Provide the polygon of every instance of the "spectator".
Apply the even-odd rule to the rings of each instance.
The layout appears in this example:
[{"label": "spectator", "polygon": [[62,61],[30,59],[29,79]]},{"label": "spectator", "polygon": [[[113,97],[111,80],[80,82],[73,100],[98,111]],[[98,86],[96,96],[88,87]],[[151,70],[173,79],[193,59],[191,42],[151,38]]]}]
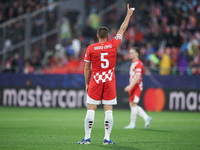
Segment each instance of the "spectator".
[{"label": "spectator", "polygon": [[189,56],[192,58],[193,58],[195,54],[198,50],[198,42],[195,38],[195,37],[191,35],[190,38],[190,40],[187,46]]},{"label": "spectator", "polygon": [[140,43],[142,43],[143,39],[144,36],[142,31],[137,27],[135,31],[135,38],[134,39],[137,45],[140,46]]},{"label": "spectator", "polygon": [[15,70],[11,70],[12,68],[11,64],[12,66],[12,58],[11,57],[7,57],[4,70],[2,71],[5,72],[13,72]]},{"label": "spectator", "polygon": [[60,44],[56,44],[55,49],[55,57],[58,58],[62,58],[65,54],[65,52],[64,47]]},{"label": "spectator", "polygon": [[70,23],[68,19],[67,18],[63,18],[62,23],[60,29],[61,27],[61,38],[62,44],[63,44],[69,41],[72,35],[70,34],[72,34],[71,31],[72,33]]},{"label": "spectator", "polygon": [[20,58],[18,53],[17,52],[14,56],[14,58],[11,63],[12,69],[13,69],[15,73],[22,73],[23,71],[23,60]]},{"label": "spectator", "polygon": [[73,50],[74,48],[74,55],[77,59],[79,56],[81,48],[81,44],[78,38],[74,38],[72,41],[72,46],[71,44],[72,48]]},{"label": "spectator", "polygon": [[155,49],[150,42],[146,44],[146,58],[150,63],[150,55],[153,53],[155,53]]},{"label": "spectator", "polygon": [[100,17],[97,13],[96,7],[95,9],[94,7],[91,11],[91,12],[88,18],[88,22],[87,22],[90,27],[94,30],[96,31],[99,27],[100,25],[100,21],[101,21]]},{"label": "spectator", "polygon": [[25,62],[24,73],[26,74],[30,74],[34,73],[34,70],[33,65],[32,67],[29,61],[27,61]]},{"label": "spectator", "polygon": [[172,62],[172,61],[169,55],[170,51],[170,49],[166,49],[166,50],[162,56],[161,58],[160,65],[160,75],[169,75],[171,70]]},{"label": "spectator", "polygon": [[[169,1],[165,0],[161,1],[156,0],[148,1],[141,0],[141,1],[137,3],[130,1],[130,4],[138,8],[135,14],[134,20],[130,20],[130,25],[125,36],[120,46],[117,61],[117,65],[122,66],[124,71],[127,65],[127,53],[129,48],[133,46],[140,46],[141,52],[141,56],[144,61],[145,68],[150,68],[152,72],[158,72],[159,68],[157,64],[159,57],[160,59],[160,66],[165,58],[171,59],[171,65],[169,69],[171,73],[187,74],[190,69],[192,74],[198,74],[200,66],[199,61],[199,52],[200,34],[199,30],[200,10],[200,2],[195,0],[185,1],[181,0],[173,1]],[[58,42],[55,36],[46,38],[46,52],[41,43],[39,51],[40,56],[32,54],[32,56],[37,62],[32,61],[35,67],[42,65],[47,73],[53,68],[62,66],[71,68],[66,64],[75,58],[81,60],[85,52],[86,47],[96,41],[96,31],[93,30],[102,23],[100,18],[97,13],[97,10],[101,10],[101,8],[106,8],[116,2],[116,0],[107,1],[105,0],[86,0],[87,8],[86,12],[88,16],[88,23],[84,22],[83,18],[79,18],[78,22],[74,25],[70,18],[64,18],[68,15],[64,12],[60,28],[60,32],[61,44],[66,46],[68,56],[61,57],[57,57],[59,51],[52,49]],[[10,19],[15,18],[26,13],[31,13],[47,5],[48,1],[35,1],[31,0],[9,1],[0,1],[0,24]],[[0,51],[4,49],[8,50],[15,44],[21,42],[25,39],[25,21],[19,21],[7,25],[5,35],[2,28],[0,31]],[[50,31],[57,27],[58,22],[56,22],[57,14],[56,8],[52,7],[48,7],[47,18],[44,19],[49,23],[45,24],[43,16],[39,13],[35,18],[31,20],[34,24],[32,30],[32,34],[35,36],[41,35],[46,26],[46,31]],[[115,34],[115,30],[119,25],[118,23],[124,15],[123,11],[121,16],[115,15],[122,10],[118,7],[115,7],[105,14],[105,20],[102,22],[107,26],[112,25],[114,30],[110,32],[110,37]],[[12,69],[7,69],[8,72],[13,69],[17,72],[20,70],[23,72],[23,66],[19,69],[16,65],[16,60],[11,56],[4,67],[9,68],[9,63]],[[162,50],[159,49],[171,49],[170,55],[163,54]],[[124,7],[125,1],[122,1],[120,7]],[[72,35],[76,32],[76,38]],[[31,51],[35,54],[35,48]],[[161,73],[163,69],[160,68],[160,74]],[[20,57],[22,64],[23,64],[23,60]],[[34,72],[38,72],[36,68]]]},{"label": "spectator", "polygon": [[188,50],[188,46],[187,48],[188,43],[186,39],[184,37],[183,42],[181,46],[181,51],[183,52]]},{"label": "spectator", "polygon": [[36,56],[34,56],[31,61],[31,65],[33,66],[35,71],[39,69],[40,69],[41,65],[41,63],[38,57]]},{"label": "spectator", "polygon": [[186,51],[182,52],[181,51],[178,55],[178,64],[177,62],[178,67],[177,65],[178,69],[179,75],[184,75],[185,74],[186,76],[187,72],[187,68],[189,65],[188,56]]},{"label": "spectator", "polygon": [[74,57],[75,53],[74,47],[72,47],[72,41],[71,41],[67,44],[66,48],[66,52],[67,56],[72,57]]}]

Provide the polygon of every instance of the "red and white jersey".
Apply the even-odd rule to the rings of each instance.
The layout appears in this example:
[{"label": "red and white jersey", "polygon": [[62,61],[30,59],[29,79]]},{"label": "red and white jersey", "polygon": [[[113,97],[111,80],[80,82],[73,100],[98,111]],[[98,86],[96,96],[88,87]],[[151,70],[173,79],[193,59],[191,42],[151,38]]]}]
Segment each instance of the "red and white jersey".
[{"label": "red and white jersey", "polygon": [[84,61],[89,62],[91,62],[92,66],[92,76],[96,82],[97,83],[103,83],[108,81],[112,81],[112,78],[113,80],[115,75],[114,72],[116,62],[117,50],[122,38],[120,34],[118,34],[110,40],[105,42],[106,43],[96,43],[91,45],[87,48],[85,56]]},{"label": "red and white jersey", "polygon": [[137,86],[138,83],[138,85],[142,91],[143,87],[142,79],[143,73],[143,65],[142,60],[141,62],[138,58],[138,60],[132,62],[130,69],[130,79],[129,80],[131,84],[134,80],[137,74],[140,75],[141,75],[141,77],[139,81],[136,85],[134,86]]}]

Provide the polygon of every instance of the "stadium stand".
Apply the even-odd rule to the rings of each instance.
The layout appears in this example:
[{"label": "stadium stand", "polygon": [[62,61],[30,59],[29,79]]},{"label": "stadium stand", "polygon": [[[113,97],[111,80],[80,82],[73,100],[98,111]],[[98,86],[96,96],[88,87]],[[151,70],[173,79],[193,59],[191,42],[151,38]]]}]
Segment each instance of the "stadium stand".
[{"label": "stadium stand", "polygon": [[[1,72],[10,72],[30,74],[59,74],[74,73],[83,74],[83,59],[87,46],[92,43],[96,42],[96,30],[100,25],[104,25],[110,27],[110,38],[113,37],[119,27],[122,19],[126,12],[126,4],[127,2],[136,7],[136,10],[129,27],[118,51],[116,68],[116,72],[121,73],[127,73],[130,63],[128,59],[128,49],[132,46],[138,46],[141,50],[141,54],[140,58],[143,62],[145,67],[145,74],[176,75],[200,75],[200,2],[196,0],[190,0],[186,1],[180,0],[175,1],[161,0],[155,0],[149,1],[141,0],[136,2],[128,0],[126,1],[113,0],[109,1],[91,0],[85,0],[86,21],[79,17],[76,12],[63,12],[62,21],[60,25],[58,19],[58,11],[48,11],[46,20],[39,15],[32,19],[33,27],[31,30],[32,38],[40,37],[44,27],[47,32],[59,28],[61,29],[60,38],[56,36],[49,36],[46,40],[45,50],[41,47],[42,43],[37,43],[31,46],[31,56],[26,57],[18,51],[14,51],[6,56],[5,63],[2,62],[2,56],[0,56],[1,60],[0,64]],[[31,14],[48,6],[48,10],[51,8],[49,2],[56,3],[56,1],[38,0],[21,0],[17,1],[3,0],[0,3],[0,23],[2,24],[25,14]],[[24,22],[20,21],[16,24],[11,24],[6,27],[6,37],[11,40],[2,42],[2,38],[0,35],[0,53],[5,46],[22,42],[26,36],[24,29]],[[107,8],[112,8],[102,16],[101,11]],[[48,24],[44,25],[45,20]],[[3,32],[0,28],[1,34]]]}]

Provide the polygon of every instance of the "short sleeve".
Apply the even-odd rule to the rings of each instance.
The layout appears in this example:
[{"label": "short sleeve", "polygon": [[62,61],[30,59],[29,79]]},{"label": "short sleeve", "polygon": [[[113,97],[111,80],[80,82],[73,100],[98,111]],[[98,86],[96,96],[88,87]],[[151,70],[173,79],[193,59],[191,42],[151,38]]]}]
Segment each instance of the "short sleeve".
[{"label": "short sleeve", "polygon": [[84,59],[84,61],[89,62],[91,61],[90,52],[90,46],[89,46],[86,51]]},{"label": "short sleeve", "polygon": [[120,45],[122,38],[123,37],[119,34],[116,35],[116,36],[111,39],[111,41],[112,41],[114,45],[118,47]]},{"label": "short sleeve", "polygon": [[143,64],[142,63],[138,63],[136,67],[135,68],[135,75],[141,75],[143,70]]}]

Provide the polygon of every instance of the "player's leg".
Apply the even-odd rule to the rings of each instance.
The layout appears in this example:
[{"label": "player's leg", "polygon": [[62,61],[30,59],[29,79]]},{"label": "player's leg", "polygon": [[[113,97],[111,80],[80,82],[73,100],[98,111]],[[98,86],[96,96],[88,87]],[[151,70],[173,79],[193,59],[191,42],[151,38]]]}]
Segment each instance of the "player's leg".
[{"label": "player's leg", "polygon": [[91,132],[94,122],[95,111],[97,107],[97,105],[93,104],[88,104],[88,108],[85,119],[84,122],[85,120],[85,126],[84,124],[85,130],[85,137],[83,138],[88,139],[89,139],[91,135]]},{"label": "player's leg", "polygon": [[135,86],[130,90],[129,95],[129,104],[131,112],[130,115],[130,123],[129,125],[124,128],[126,129],[134,129],[136,126],[137,112],[138,114],[137,109],[137,104],[138,104],[140,99],[141,91],[139,87],[140,86],[135,85],[137,86]]},{"label": "player's leg", "polygon": [[149,126],[152,119],[153,118],[149,117],[142,107],[138,106],[137,107],[137,111],[139,116],[140,116],[144,119],[145,125],[144,127],[147,128]]},{"label": "player's leg", "polygon": [[149,117],[143,109],[143,108],[137,105],[139,103],[142,90],[138,87],[136,87],[134,91],[134,101],[133,102],[137,104],[132,106],[134,107],[131,107],[131,109],[137,109],[136,112],[137,110],[137,114],[143,118],[145,123],[145,127],[146,129],[149,125],[151,121],[151,117]]},{"label": "player's leg", "polygon": [[111,133],[114,121],[113,120],[113,110],[112,112],[113,107],[112,105],[108,105],[104,104],[105,117],[104,121],[105,127],[105,133],[104,140],[104,144],[114,144],[110,139],[110,135]]},{"label": "player's leg", "polygon": [[115,105],[117,104],[116,93],[116,85],[114,80],[113,82],[109,82],[104,84],[103,100],[105,115],[104,123],[105,127],[105,133],[103,145],[104,143],[104,145],[108,145],[115,144],[115,143],[111,141],[110,136],[111,134],[114,121],[113,116],[113,106],[111,105]]},{"label": "player's leg", "polygon": [[137,118],[137,114],[143,118],[145,123],[145,128],[147,128],[149,126],[152,119],[153,118],[149,117],[143,109],[142,107],[138,106],[138,104],[140,100],[141,92],[142,92],[140,88],[138,87],[136,87],[132,89],[129,94],[129,101],[130,101],[129,103],[131,111],[131,121],[129,125],[124,128],[127,129],[131,129],[135,128],[136,118]]},{"label": "player's leg", "polygon": [[[152,119],[152,118],[147,115],[147,114],[143,109],[143,108],[137,105],[137,114],[143,118],[145,123],[145,127],[146,129],[149,125]],[[134,100],[134,102],[139,103],[140,98],[142,90],[138,87],[137,87],[135,91],[135,96],[139,98],[136,98],[136,100]]]},{"label": "player's leg", "polygon": [[94,123],[95,111],[97,107],[97,105],[95,104],[88,104],[88,107],[84,122],[85,134],[85,136],[82,141],[78,142],[78,144],[90,144],[90,140],[92,128]]},{"label": "player's leg", "polygon": [[94,83],[95,84],[90,84],[87,95],[87,97],[86,101],[88,105],[88,107],[86,115],[84,122],[85,132],[85,136],[81,142],[78,142],[78,144],[90,144],[90,140],[92,128],[94,123],[95,111],[97,107],[97,105],[101,104],[101,97],[102,85],[98,85]]},{"label": "player's leg", "polygon": [[130,117],[130,124],[129,125],[124,128],[126,129],[134,129],[136,126],[137,112],[137,103],[131,102],[129,102],[130,110],[131,110]]}]

